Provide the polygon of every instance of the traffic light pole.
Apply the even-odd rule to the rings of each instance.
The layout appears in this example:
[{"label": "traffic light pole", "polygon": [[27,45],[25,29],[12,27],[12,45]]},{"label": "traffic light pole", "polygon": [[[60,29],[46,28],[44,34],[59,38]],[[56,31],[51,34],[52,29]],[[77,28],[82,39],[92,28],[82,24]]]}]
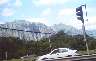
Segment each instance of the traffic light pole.
[{"label": "traffic light pole", "polygon": [[84,39],[84,41],[86,44],[86,49],[88,56],[89,54],[89,49],[87,40],[86,35],[84,22],[82,22],[82,27]]},{"label": "traffic light pole", "polygon": [[[81,5],[80,7],[76,8],[76,11],[77,19],[82,21],[82,27],[84,39],[85,44],[86,42],[86,48],[88,56],[89,54],[89,49],[86,36],[85,28],[83,15],[82,6],[84,6],[86,11],[86,3],[85,5]],[[86,18],[87,16],[87,10],[86,12]],[[88,20],[88,19],[87,18],[87,20]]]},{"label": "traffic light pole", "polygon": [[[89,51],[88,42],[86,38],[86,35],[84,22],[81,22],[83,23],[82,26],[84,38],[84,40],[86,44],[86,50],[88,55],[89,55]],[[81,5],[85,7],[85,11],[86,9],[86,3],[85,5]],[[87,16],[87,10],[86,12],[86,18]],[[84,21],[84,19],[82,20]],[[87,18],[87,20],[88,20],[88,19]]]}]

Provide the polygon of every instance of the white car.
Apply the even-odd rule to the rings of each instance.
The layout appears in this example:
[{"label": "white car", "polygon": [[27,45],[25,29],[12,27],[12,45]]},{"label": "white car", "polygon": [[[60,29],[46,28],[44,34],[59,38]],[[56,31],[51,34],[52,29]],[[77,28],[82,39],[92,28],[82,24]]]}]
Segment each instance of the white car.
[{"label": "white car", "polygon": [[51,51],[51,53],[38,57],[37,61],[44,61],[48,60],[61,59],[65,57],[67,57],[77,55],[76,51],[78,50],[74,50],[67,48],[59,48],[57,49],[53,49],[55,50]]}]

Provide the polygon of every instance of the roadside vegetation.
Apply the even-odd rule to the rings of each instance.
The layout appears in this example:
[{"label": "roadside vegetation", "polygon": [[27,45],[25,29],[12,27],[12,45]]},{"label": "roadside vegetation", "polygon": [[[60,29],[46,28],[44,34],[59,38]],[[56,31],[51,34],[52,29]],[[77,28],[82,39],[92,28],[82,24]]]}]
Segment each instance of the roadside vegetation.
[{"label": "roadside vegetation", "polygon": [[[62,31],[61,31],[56,34],[51,36],[50,39],[51,41],[49,44],[49,38],[42,38],[42,39],[38,41],[30,40],[32,41],[20,40],[19,38],[9,37],[0,37],[0,60],[4,60],[6,59],[6,55],[5,52],[7,52],[7,59],[11,60],[14,59],[19,59],[17,60],[13,60],[15,61],[19,61],[20,59],[20,57],[28,55],[33,55],[38,56],[43,55],[49,53],[51,49],[63,47],[65,47],[78,50],[80,52],[78,53],[85,54],[86,54],[85,50],[86,52],[85,42],[83,40],[83,35],[69,35],[65,33]],[[93,38],[88,36],[89,35],[85,35],[87,36],[88,46],[89,44],[90,54],[92,53],[90,52],[95,53],[96,51],[96,39]],[[50,46],[49,48],[50,44],[51,43],[52,47],[50,49]]]}]

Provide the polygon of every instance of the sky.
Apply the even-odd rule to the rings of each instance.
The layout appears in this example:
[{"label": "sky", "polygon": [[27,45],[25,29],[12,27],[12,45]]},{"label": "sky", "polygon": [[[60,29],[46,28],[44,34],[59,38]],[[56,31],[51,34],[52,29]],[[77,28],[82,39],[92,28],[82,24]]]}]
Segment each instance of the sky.
[{"label": "sky", "polygon": [[[88,8],[85,10],[83,6],[83,10],[85,15],[85,12],[87,9],[88,15],[87,17],[84,15],[85,24],[87,30],[92,30],[96,29],[96,6],[95,8],[96,4],[96,0],[0,0],[0,23],[13,22],[11,21],[18,20],[24,20],[32,22],[38,22],[43,23],[48,26],[52,26],[53,24],[57,24],[61,23],[72,26],[78,29],[81,29],[82,27],[82,22],[79,20],[77,20],[76,13],[76,11],[75,13],[77,7],[86,3],[87,7]],[[89,20],[86,20],[87,19]]]}]

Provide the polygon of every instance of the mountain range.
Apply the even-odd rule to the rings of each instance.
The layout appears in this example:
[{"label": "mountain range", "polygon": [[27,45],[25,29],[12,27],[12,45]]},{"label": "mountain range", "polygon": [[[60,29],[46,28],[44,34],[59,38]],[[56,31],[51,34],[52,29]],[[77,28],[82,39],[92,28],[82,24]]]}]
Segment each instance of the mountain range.
[{"label": "mountain range", "polygon": [[[38,36],[38,38],[44,37],[44,36],[48,37],[49,36],[48,33],[54,34],[62,30],[65,32],[63,33],[67,33],[69,35],[73,35],[82,34],[82,30],[77,29],[71,26],[60,23],[61,24],[55,24],[52,26],[48,26],[44,24],[37,22],[39,23],[35,22],[37,23],[33,22],[29,22],[25,20],[17,20],[13,22],[7,22],[4,24],[0,24],[0,27],[4,28],[13,29],[26,31],[23,35],[23,37],[22,35],[19,31],[19,34],[20,36],[17,35],[18,32],[15,32],[13,36],[12,32],[9,32],[7,33],[8,35],[11,34],[10,36],[12,36],[16,37],[14,36],[19,37],[21,36],[22,39],[22,37],[24,38],[27,39],[25,38],[29,39],[27,40],[35,38],[36,40],[36,36]],[[96,38],[96,30],[86,30],[86,33],[90,36]],[[31,32],[40,32],[40,34],[35,35],[37,34],[35,34]],[[2,33],[1,30],[0,32]],[[4,35],[4,32],[3,33]]]}]

